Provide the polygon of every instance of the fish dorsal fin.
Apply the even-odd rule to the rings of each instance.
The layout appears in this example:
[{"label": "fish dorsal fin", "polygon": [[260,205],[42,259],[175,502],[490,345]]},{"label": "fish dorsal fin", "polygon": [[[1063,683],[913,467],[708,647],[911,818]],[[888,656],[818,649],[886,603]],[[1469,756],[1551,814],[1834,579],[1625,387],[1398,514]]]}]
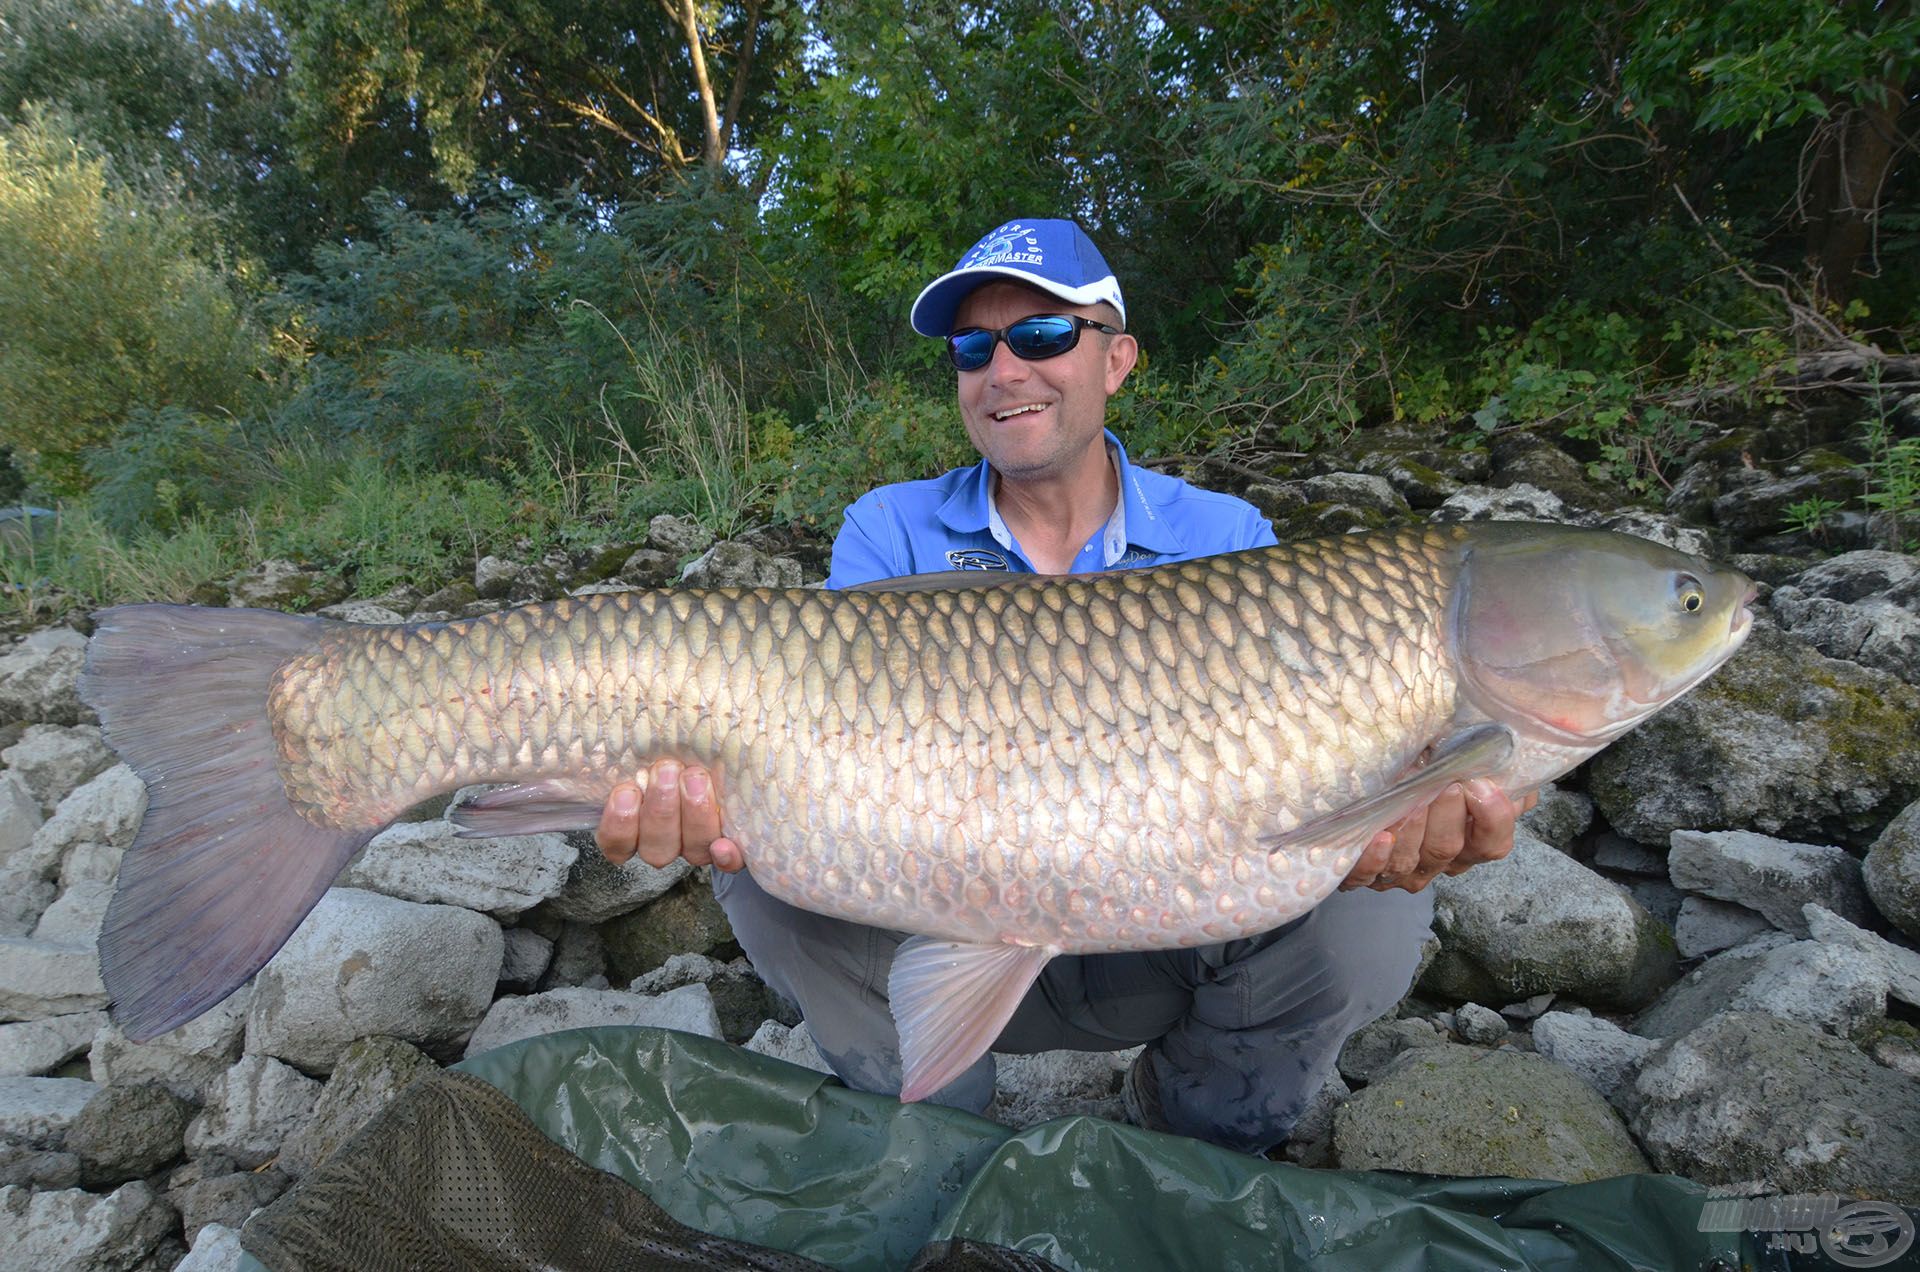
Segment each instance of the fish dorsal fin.
[{"label": "fish dorsal fin", "polygon": [[1512,755],[1515,741],[1512,731],[1503,725],[1487,723],[1458,732],[1436,743],[1423,764],[1380,792],[1336,811],[1276,834],[1263,837],[1260,843],[1272,853],[1303,845],[1333,843],[1367,830],[1383,829],[1432,799],[1453,782],[1496,773]]},{"label": "fish dorsal fin", "polygon": [[904,941],[896,950],[889,978],[889,997],[899,1036],[903,1072],[901,1101],[921,1100],[946,1086],[988,1051],[1047,962],[1059,952],[1055,948],[958,942],[915,936]]},{"label": "fish dorsal fin", "polygon": [[985,589],[1019,586],[1068,578],[1074,576],[978,570],[950,570],[909,575],[857,584],[840,590],[852,592],[886,592],[903,593]]}]

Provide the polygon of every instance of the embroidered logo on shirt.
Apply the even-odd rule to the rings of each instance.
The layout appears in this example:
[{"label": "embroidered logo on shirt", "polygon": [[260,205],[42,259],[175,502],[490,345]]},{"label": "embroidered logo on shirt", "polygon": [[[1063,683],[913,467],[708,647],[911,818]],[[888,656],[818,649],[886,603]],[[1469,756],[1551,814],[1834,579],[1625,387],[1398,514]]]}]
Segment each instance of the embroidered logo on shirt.
[{"label": "embroidered logo on shirt", "polygon": [[998,553],[981,549],[952,550],[946,554],[950,565],[956,570],[983,570],[1010,571],[1010,566],[1006,559]]}]

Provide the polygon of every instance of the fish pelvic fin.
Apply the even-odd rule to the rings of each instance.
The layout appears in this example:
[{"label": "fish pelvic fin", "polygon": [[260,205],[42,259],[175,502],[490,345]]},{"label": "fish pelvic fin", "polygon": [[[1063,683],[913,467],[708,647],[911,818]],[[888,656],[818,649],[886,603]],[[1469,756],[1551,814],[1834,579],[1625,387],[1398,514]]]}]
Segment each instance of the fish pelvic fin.
[{"label": "fish pelvic fin", "polygon": [[1260,843],[1272,853],[1303,845],[1330,843],[1387,827],[1431,800],[1453,782],[1496,773],[1513,754],[1515,735],[1504,725],[1489,723],[1467,728],[1436,743],[1425,763],[1374,795],[1283,832],[1263,837]]},{"label": "fish pelvic fin", "polygon": [[889,975],[889,997],[899,1036],[903,1075],[901,1101],[917,1101],[940,1091],[989,1050],[1047,962],[1059,952],[1054,948],[946,941],[914,935],[898,946]]},{"label": "fish pelvic fin", "polygon": [[450,809],[447,815],[459,838],[476,838],[596,829],[613,786],[612,781],[563,778],[513,785],[485,792]]},{"label": "fish pelvic fin", "polygon": [[287,798],[268,714],[270,678],[286,660],[311,651],[326,621],[261,610],[139,605],[100,611],[79,685],[80,696],[99,713],[105,739],[147,784],[148,809],[122,862],[99,942],[102,975],[114,1019],[132,1041],[145,1041],[192,1019],[228,996],[272,957],[374,830],[325,827],[305,818]]}]

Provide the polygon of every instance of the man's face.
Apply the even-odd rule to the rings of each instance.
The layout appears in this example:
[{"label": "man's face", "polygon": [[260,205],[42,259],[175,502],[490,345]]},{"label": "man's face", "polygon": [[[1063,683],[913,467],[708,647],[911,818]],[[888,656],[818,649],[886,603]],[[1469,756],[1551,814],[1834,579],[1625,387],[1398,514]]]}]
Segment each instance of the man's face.
[{"label": "man's face", "polygon": [[[1083,329],[1079,343],[1066,354],[1039,361],[1023,361],[999,341],[987,366],[958,374],[958,398],[963,421],[972,444],[1004,478],[1042,480],[1072,473],[1090,449],[1101,445],[1107,399],[1117,391],[1135,362],[1138,347],[1131,336],[1106,337],[1093,329]],[[1117,325],[1115,313],[1101,306],[1071,306],[1045,293],[1010,282],[990,282],[967,295],[956,313],[953,328],[980,327],[999,330],[1023,318],[1040,314],[1073,314]]]}]

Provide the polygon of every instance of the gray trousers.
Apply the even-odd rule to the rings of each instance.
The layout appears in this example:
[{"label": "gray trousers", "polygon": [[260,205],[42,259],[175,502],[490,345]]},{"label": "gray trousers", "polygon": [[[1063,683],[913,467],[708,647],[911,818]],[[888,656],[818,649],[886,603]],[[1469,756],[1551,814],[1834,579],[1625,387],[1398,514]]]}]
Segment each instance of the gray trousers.
[{"label": "gray trousers", "polygon": [[[1144,1043],[1158,1083],[1162,1113],[1176,1131],[1256,1154],[1282,1142],[1331,1073],[1341,1045],[1356,1029],[1393,1009],[1410,987],[1432,916],[1432,893],[1355,891],[1335,894],[1309,914],[1274,931],[1222,944],[1180,950],[1058,957],[1048,964],[996,1042],[995,1050],[1018,1054],[1060,1049],[1108,1051]],[[715,873],[714,890],[752,964],[767,983],[800,1007],[819,1050],[844,1082],[857,1089],[893,1095],[902,1085],[898,1041],[885,991],[894,950],[906,935],[814,914],[772,898],[747,873]],[[990,1053],[931,1098],[936,1102],[981,1114],[994,1094],[995,1070]]]}]

